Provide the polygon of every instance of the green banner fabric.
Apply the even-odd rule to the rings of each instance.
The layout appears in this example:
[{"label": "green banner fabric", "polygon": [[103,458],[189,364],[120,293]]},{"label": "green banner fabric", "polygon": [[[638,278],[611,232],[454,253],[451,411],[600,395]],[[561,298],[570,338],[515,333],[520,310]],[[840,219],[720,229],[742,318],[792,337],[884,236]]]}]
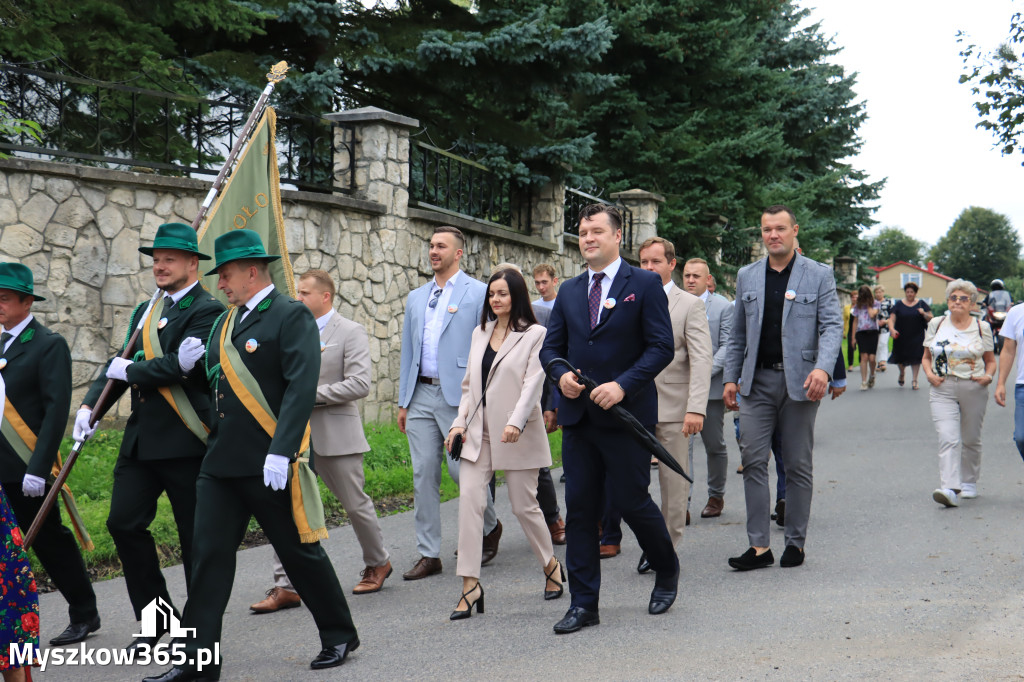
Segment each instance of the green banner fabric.
[{"label": "green banner fabric", "polygon": [[[268,254],[283,256],[280,260],[270,263],[270,273],[277,289],[294,297],[296,293],[294,279],[286,241],[280,193],[280,182],[275,145],[276,113],[271,107],[267,107],[250,140],[199,232],[200,250],[213,254],[213,245],[216,238],[234,229],[248,229],[259,233]],[[217,288],[217,275],[202,277],[203,285],[227,306],[229,302]]]}]

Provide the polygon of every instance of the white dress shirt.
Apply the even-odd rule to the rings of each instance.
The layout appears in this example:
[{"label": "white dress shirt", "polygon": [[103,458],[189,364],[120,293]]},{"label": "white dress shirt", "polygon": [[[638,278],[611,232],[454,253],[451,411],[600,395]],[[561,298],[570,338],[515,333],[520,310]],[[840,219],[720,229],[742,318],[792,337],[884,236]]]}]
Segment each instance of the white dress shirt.
[{"label": "white dress shirt", "polygon": [[332,308],[325,314],[315,319],[320,333],[322,334],[327,324],[335,313],[334,309]]},{"label": "white dress shirt", "polygon": [[[603,306],[610,290],[613,281],[619,270],[622,263],[621,256],[601,271],[606,276],[600,281],[601,289],[601,296],[600,305]],[[593,276],[596,274],[594,270],[588,267],[588,295],[593,282]]]},{"label": "white dress shirt", "polygon": [[439,288],[435,277],[431,282],[431,286],[424,309],[424,326],[422,336],[420,367],[420,376],[432,378],[439,378],[437,356],[438,346],[445,314],[454,291],[455,285],[462,273],[461,269],[457,271],[441,289],[441,293],[435,307],[431,308],[429,304],[434,295],[435,291]]},{"label": "white dress shirt", "polygon": [[3,348],[3,352],[6,352],[17,337],[24,331],[34,318],[33,314],[29,313],[26,318],[12,328],[11,329],[7,329],[0,326],[1,331],[8,332],[12,335]]},{"label": "white dress shirt", "polygon": [[239,319],[240,322],[245,319],[247,315],[251,312],[271,293],[274,288],[273,283],[258,292],[245,304],[245,310]]}]

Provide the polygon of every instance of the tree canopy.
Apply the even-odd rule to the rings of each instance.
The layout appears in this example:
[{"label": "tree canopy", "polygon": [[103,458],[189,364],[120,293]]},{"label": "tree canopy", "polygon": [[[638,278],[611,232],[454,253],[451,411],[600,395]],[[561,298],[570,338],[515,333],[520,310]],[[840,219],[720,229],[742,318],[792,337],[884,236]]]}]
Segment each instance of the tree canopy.
[{"label": "tree canopy", "polygon": [[964,210],[945,234],[931,250],[930,256],[939,271],[949,276],[967,279],[983,288],[987,288],[992,279],[1012,277],[1019,274],[1021,243],[1019,236],[1006,216],[986,208],[972,206]]},{"label": "tree canopy", "polygon": [[870,239],[869,250],[871,265],[880,266],[886,266],[898,261],[903,261],[920,265],[927,248],[927,244],[914,238],[898,227],[883,227],[879,233]]},{"label": "tree canopy", "polygon": [[970,84],[972,94],[978,97],[974,105],[981,120],[976,126],[990,131],[994,134],[1004,154],[1011,154],[1020,149],[1024,132],[1024,20],[1021,13],[1016,13],[1011,17],[1008,39],[992,52],[982,51],[977,45],[967,42],[969,38],[964,32],[958,33],[958,39],[963,46],[960,53],[966,69],[959,78],[961,83]]}]

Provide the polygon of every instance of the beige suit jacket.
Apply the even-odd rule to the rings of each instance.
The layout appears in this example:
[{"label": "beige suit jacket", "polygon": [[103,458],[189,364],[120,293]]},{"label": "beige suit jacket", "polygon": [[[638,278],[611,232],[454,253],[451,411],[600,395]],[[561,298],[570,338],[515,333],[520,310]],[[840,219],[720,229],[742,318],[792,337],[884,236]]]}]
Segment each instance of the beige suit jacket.
[{"label": "beige suit jacket", "polygon": [[674,356],[672,361],[655,379],[658,396],[658,418],[660,423],[673,422],[682,422],[687,412],[706,415],[713,359],[711,337],[704,304],[699,298],[673,285],[667,294],[674,341]]},{"label": "beige suit jacket", "polygon": [[[510,332],[502,344],[492,364],[491,378],[487,390],[487,403],[477,409],[485,383],[481,363],[495,323],[491,321],[482,330],[478,325],[473,331],[467,371],[462,384],[462,395],[457,416],[452,426],[467,428],[461,457],[475,462],[479,455],[483,432],[483,423],[486,418],[491,452],[492,468],[496,470],[518,470],[551,466],[550,448],[541,413],[540,399],[545,377],[538,355],[546,333],[541,325],[532,325],[523,332]],[[506,425],[514,425],[522,431],[517,443],[500,443],[501,435]]]},{"label": "beige suit jacket", "polygon": [[363,326],[334,312],[321,333],[321,359],[315,406],[310,421],[313,450],[318,457],[366,453],[370,448],[366,440],[356,401],[368,395],[371,381],[371,366],[367,333]]}]

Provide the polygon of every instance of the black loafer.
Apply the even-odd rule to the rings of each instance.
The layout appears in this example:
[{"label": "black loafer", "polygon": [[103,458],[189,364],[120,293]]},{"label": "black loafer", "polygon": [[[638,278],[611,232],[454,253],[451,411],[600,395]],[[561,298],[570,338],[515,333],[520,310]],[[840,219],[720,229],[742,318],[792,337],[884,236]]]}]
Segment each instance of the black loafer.
[{"label": "black loafer", "polygon": [[219,675],[210,675],[206,673],[201,673],[180,668],[175,667],[158,676],[143,678],[143,682],[215,682],[219,679]]},{"label": "black loafer", "polygon": [[758,556],[755,549],[751,547],[745,553],[738,557],[729,558],[728,562],[731,567],[739,571],[745,571],[767,567],[774,564],[774,558],[770,549]]},{"label": "black loafer", "polygon": [[360,643],[358,638],[350,642],[325,648],[318,655],[310,664],[311,669],[318,670],[330,668],[342,665],[349,653],[357,649]]},{"label": "black loafer", "polygon": [[576,632],[586,627],[600,624],[599,616],[596,611],[589,611],[580,607],[569,607],[569,609],[561,621],[555,624],[553,629],[556,634],[566,634]]},{"label": "black loafer", "polygon": [[59,635],[50,640],[50,645],[57,646],[72,644],[80,642],[86,639],[89,634],[98,630],[101,625],[100,617],[97,615],[89,621],[69,624],[65,630]]},{"label": "black loafer", "polygon": [[637,570],[639,574],[645,574],[651,571],[652,568],[647,558],[646,552],[642,552],[639,562],[637,566]]},{"label": "black loafer", "polygon": [[780,567],[786,568],[800,566],[804,560],[804,552],[802,548],[799,548],[794,545],[787,545],[780,559]]},{"label": "black loafer", "polygon": [[673,574],[666,576],[662,574],[657,575],[654,588],[652,591],[649,604],[649,614],[654,615],[659,615],[668,611],[676,599],[678,590],[679,569],[677,568]]}]

